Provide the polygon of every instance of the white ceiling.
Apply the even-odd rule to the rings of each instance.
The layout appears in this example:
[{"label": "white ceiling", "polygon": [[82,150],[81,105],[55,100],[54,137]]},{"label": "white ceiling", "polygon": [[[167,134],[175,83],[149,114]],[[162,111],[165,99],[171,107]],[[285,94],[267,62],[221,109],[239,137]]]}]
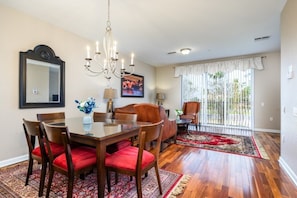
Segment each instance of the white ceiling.
[{"label": "white ceiling", "polygon": [[[136,59],[154,66],[159,66],[234,56],[276,51],[280,50],[280,14],[286,0],[111,0],[111,25],[114,37],[117,41],[119,52],[127,55],[134,51]],[[56,25],[76,34],[91,40],[97,40],[102,41],[104,35],[107,17],[107,0],[49,0],[45,1],[39,0],[0,0],[1,3],[19,10]],[[187,47],[193,49],[189,55],[181,55],[180,49]],[[256,37],[270,36],[269,39],[254,41]],[[178,53],[168,55],[169,51]]]}]

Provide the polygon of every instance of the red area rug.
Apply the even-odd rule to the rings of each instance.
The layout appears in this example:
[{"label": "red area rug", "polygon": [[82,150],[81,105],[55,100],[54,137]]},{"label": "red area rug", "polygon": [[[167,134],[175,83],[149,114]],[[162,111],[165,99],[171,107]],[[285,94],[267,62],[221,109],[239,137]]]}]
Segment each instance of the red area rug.
[{"label": "red area rug", "polygon": [[[7,167],[1,168],[0,179],[0,197],[6,197],[4,198],[15,197],[32,198],[38,197],[38,192],[40,173],[40,165],[34,164],[33,174],[30,176],[29,185],[25,186],[25,181],[28,163],[26,161],[18,164]],[[160,169],[160,174],[163,191],[163,197],[169,197],[180,194],[188,181],[189,177]],[[135,186],[135,178],[131,182],[129,176],[119,175],[119,180],[118,184],[114,184],[113,173],[111,182],[112,186],[111,193],[108,193],[107,189],[105,189],[105,197],[112,198],[137,198],[137,194]],[[93,173],[86,176],[85,180],[77,179],[76,178],[73,193],[73,197],[78,198],[90,198],[97,197],[97,182],[96,173]],[[156,177],[153,168],[142,181],[143,191],[143,198],[152,198],[159,197],[159,192]],[[67,193],[67,178],[59,173],[55,173],[51,190],[50,197],[66,197]],[[47,186],[45,186],[44,195],[45,195]]]},{"label": "red area rug", "polygon": [[189,131],[189,133],[184,132],[177,134],[177,144],[181,144],[183,145],[190,146],[217,151],[235,154],[243,155],[258,158],[262,158],[253,136],[244,136],[225,134],[220,134],[207,132]]}]

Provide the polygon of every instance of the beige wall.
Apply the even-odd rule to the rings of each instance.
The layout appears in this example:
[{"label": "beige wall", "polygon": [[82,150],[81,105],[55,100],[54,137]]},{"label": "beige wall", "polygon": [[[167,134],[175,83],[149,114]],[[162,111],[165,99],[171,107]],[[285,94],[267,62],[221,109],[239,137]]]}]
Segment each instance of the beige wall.
[{"label": "beige wall", "polygon": [[[273,52],[275,53],[259,54],[258,55],[267,57],[263,59],[265,69],[260,71],[256,70],[254,75],[255,81],[254,88],[255,86],[254,102],[255,114],[255,118],[254,129],[260,131],[264,131],[279,132],[280,128],[280,52]],[[157,68],[156,73],[156,91],[164,92],[167,97],[164,103],[164,107],[169,108],[171,113],[170,112],[170,117],[175,118],[174,110],[182,108],[181,99],[181,78],[174,78],[174,67],[172,66]],[[213,60],[207,60],[207,62],[211,62]]]},{"label": "beige wall", "polygon": [[254,127],[256,131],[265,131],[280,132],[280,52],[272,53],[263,54],[261,55],[267,57],[263,59],[264,65],[264,70],[259,71],[255,69],[254,78],[254,91],[255,89],[254,98],[254,110],[255,114]]},{"label": "beige wall", "polygon": [[[1,92],[0,113],[1,126],[0,151],[0,167],[6,164],[20,159],[23,155],[27,154],[27,148],[24,134],[22,126],[22,118],[32,119],[36,120],[36,113],[61,111],[65,111],[67,117],[77,116],[83,116],[76,108],[75,99],[83,100],[91,96],[95,97],[97,102],[101,106],[95,111],[105,111],[107,102],[102,99],[104,88],[108,85],[107,80],[102,77],[91,77],[86,75],[83,68],[86,52],[85,50],[87,45],[93,46],[93,42],[79,37],[78,36],[63,30],[55,26],[41,21],[24,14],[0,5],[0,66],[1,70],[0,87]],[[18,92],[19,88],[19,52],[31,49],[40,44],[45,44],[52,48],[55,52],[55,54],[65,61],[66,79],[66,104],[65,108],[26,109],[19,109],[18,104],[19,96]],[[154,102],[155,86],[155,68],[137,61],[136,59],[136,69],[135,73],[145,76],[145,98],[129,98],[121,99],[121,98],[115,100],[115,106],[121,106],[125,104],[133,103],[143,101],[150,102]],[[120,79],[111,78],[111,86],[118,89],[118,93],[120,98]]]},{"label": "beige wall", "polygon": [[182,104],[181,103],[181,79],[179,78],[174,77],[174,68],[173,66],[170,66],[166,67],[158,67],[156,70],[156,92],[160,92],[165,93],[166,97],[163,103],[163,105],[166,109],[170,109],[170,118],[175,118],[175,109],[180,109]]},{"label": "beige wall", "polygon": [[[297,137],[297,116],[293,114],[293,109],[297,107],[297,40],[297,26],[296,22],[297,14],[297,0],[288,0],[286,5],[282,12],[281,21],[281,155],[280,160],[281,164],[286,171],[297,185],[297,157],[296,153]],[[291,79],[287,79],[287,74],[289,65],[293,66],[294,77]]]}]

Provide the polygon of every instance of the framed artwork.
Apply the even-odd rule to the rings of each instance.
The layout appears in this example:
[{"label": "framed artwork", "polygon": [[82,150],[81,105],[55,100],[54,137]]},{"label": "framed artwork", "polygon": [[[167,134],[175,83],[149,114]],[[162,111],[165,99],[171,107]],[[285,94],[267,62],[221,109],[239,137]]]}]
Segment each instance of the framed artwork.
[{"label": "framed artwork", "polygon": [[126,76],[121,79],[121,97],[144,97],[144,76],[139,75],[135,74],[131,74],[131,75]]}]

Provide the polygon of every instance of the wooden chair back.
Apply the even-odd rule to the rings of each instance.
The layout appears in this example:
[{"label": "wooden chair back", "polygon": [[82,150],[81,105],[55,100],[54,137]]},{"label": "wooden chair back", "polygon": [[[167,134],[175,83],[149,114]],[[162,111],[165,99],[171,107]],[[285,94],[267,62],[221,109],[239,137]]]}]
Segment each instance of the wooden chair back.
[{"label": "wooden chair back", "polygon": [[39,145],[42,147],[43,147],[42,134],[42,132],[40,128],[40,122],[38,121],[31,121],[24,119],[23,120],[23,126],[27,142],[29,148],[29,152],[30,154],[35,147],[35,143],[36,139],[39,141]]},{"label": "wooden chair back", "polygon": [[[69,134],[67,126],[55,126],[47,124],[43,122],[42,124],[43,124],[45,130],[45,134],[46,144],[50,160],[51,161],[53,161],[55,157],[53,154],[52,149],[51,151],[50,143],[53,143],[62,146],[64,146],[65,150],[64,153],[66,153],[67,149],[67,144],[69,144],[70,135]],[[69,151],[70,153],[70,150]]]},{"label": "wooden chair back", "polygon": [[[158,160],[161,147],[161,143],[163,130],[163,119],[162,121],[152,124],[143,126],[140,131],[139,138],[139,150],[138,161],[142,160],[142,154],[143,150],[146,150],[150,152],[155,156],[156,160]],[[141,167],[137,167],[140,169],[141,169]]]},{"label": "wooden chair back", "polygon": [[54,120],[65,119],[65,113],[63,112],[56,112],[52,113],[38,113],[37,116],[37,120],[41,121],[39,122]]},{"label": "wooden chair back", "polygon": [[96,112],[93,113],[93,118],[94,122],[104,122],[108,119],[112,119],[112,113]]}]

